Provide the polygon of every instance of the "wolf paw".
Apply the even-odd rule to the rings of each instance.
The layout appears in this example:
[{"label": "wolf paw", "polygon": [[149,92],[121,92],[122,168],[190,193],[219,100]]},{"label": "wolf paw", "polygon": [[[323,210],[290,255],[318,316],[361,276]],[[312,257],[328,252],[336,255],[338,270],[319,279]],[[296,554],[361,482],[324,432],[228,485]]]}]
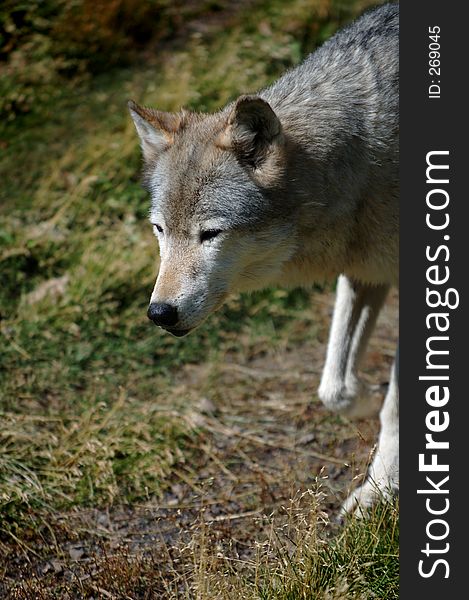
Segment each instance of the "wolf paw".
[{"label": "wolf paw", "polygon": [[376,395],[372,393],[372,389],[356,377],[349,378],[345,384],[333,385],[322,383],[318,391],[319,398],[328,409],[344,414],[350,418],[359,419],[376,416],[379,411],[381,402]]},{"label": "wolf paw", "polygon": [[369,477],[364,483],[351,493],[342,505],[340,512],[342,517],[348,514],[353,514],[358,517],[363,517],[367,510],[381,501],[389,501],[398,494],[399,485],[397,479],[390,479],[382,480],[377,482]]}]

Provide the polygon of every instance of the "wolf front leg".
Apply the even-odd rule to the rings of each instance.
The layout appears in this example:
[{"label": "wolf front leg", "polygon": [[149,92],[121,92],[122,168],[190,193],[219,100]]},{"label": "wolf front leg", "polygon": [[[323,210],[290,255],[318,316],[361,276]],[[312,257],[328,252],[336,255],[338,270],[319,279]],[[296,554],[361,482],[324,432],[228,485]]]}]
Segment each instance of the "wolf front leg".
[{"label": "wolf front leg", "polygon": [[377,449],[365,483],[354,491],[346,500],[342,508],[342,513],[348,513],[356,509],[357,514],[361,513],[362,509],[369,507],[381,498],[389,499],[397,492],[399,485],[399,400],[398,377],[398,353],[391,372],[391,378],[387,394],[380,414],[381,428]]},{"label": "wolf front leg", "polygon": [[338,279],[337,293],[325,364],[318,393],[320,398],[327,408],[344,413],[352,417],[364,417],[377,412],[375,407],[369,402],[369,394],[357,375],[357,370],[367,346],[369,338],[389,289],[389,285],[369,285],[354,281],[342,274]]}]

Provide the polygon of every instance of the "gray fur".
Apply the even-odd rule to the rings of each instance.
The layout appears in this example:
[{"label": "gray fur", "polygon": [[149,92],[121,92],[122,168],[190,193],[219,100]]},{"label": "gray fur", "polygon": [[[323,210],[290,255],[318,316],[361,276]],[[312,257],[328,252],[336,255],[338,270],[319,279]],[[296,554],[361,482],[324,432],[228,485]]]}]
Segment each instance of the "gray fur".
[{"label": "gray fur", "polygon": [[[208,115],[183,111],[173,114],[128,104],[141,141],[145,164],[145,183],[152,196],[151,220],[159,240],[161,259],[160,272],[150,301],[154,305],[177,308],[177,324],[155,321],[176,335],[183,335],[200,324],[234,291],[252,290],[272,285],[304,285],[341,276],[328,355],[319,394],[327,406],[351,413],[364,414],[357,404],[362,387],[355,373],[389,286],[398,283],[399,172],[398,167],[398,4],[386,4],[366,14],[334,36],[298,66],[256,95],[242,96],[217,113]],[[394,378],[385,403],[383,427],[377,456],[369,474],[375,476],[380,489],[397,486],[397,384]],[[363,487],[365,505],[373,496],[370,480]],[[358,497],[354,495],[346,507],[350,508]]]}]

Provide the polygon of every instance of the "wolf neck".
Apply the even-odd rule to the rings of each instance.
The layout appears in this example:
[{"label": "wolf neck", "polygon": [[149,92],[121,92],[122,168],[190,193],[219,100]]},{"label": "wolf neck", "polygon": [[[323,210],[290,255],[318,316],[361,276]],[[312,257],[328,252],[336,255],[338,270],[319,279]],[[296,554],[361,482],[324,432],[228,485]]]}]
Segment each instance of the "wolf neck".
[{"label": "wolf neck", "polygon": [[281,120],[287,142],[287,161],[288,213],[297,219],[298,239],[297,252],[282,270],[280,284],[302,285],[332,278],[343,272],[368,283],[397,283],[397,267],[398,239],[396,233],[398,217],[398,185],[396,163],[392,155],[397,153],[397,142],[382,139],[390,135],[388,131],[373,135],[370,113],[366,104],[356,107],[352,122],[344,99],[334,89],[334,85],[312,79],[306,89],[294,85],[288,92],[281,80],[262,95],[271,105]]},{"label": "wolf neck", "polygon": [[331,211],[345,202],[348,206],[359,201],[370,186],[370,182],[397,176],[398,128],[398,94],[391,84],[385,89],[381,89],[376,80],[384,77],[379,68],[371,68],[368,53],[363,51],[351,61],[344,49],[334,47],[333,38],[296,68],[288,72],[270,87],[260,92],[260,96],[269,103],[279,118],[290,147],[289,162],[292,183],[298,183],[291,190],[299,195],[299,201],[309,192],[309,201],[314,200],[319,204],[326,204]]}]

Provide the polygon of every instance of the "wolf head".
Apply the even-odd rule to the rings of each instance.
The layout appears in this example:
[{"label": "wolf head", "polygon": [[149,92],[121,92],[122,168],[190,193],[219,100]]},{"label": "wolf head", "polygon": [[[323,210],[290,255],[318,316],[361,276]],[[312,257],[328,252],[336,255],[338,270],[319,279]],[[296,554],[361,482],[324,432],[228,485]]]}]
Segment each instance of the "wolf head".
[{"label": "wolf head", "polygon": [[294,250],[295,242],[292,220],[282,199],[286,196],[285,173],[286,142],[279,119],[267,102],[256,96],[243,96],[217,114],[205,115],[183,111],[173,114],[142,107],[129,101],[129,108],[140,139],[144,160],[144,183],[152,198],[150,217],[160,248],[160,268],[150,302],[148,315],[154,322],[176,335],[184,335],[204,321],[206,317],[220,306],[231,292],[258,289],[272,282]]}]

